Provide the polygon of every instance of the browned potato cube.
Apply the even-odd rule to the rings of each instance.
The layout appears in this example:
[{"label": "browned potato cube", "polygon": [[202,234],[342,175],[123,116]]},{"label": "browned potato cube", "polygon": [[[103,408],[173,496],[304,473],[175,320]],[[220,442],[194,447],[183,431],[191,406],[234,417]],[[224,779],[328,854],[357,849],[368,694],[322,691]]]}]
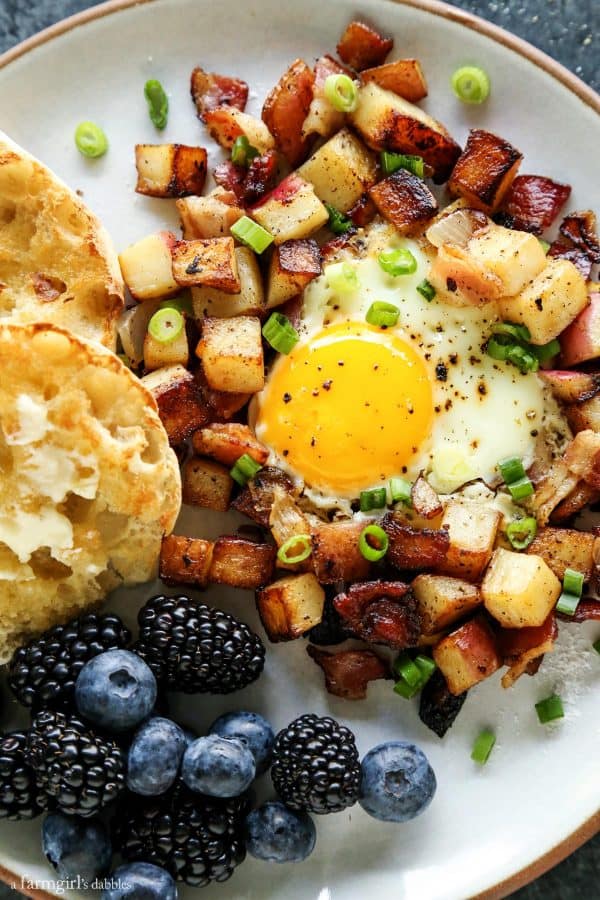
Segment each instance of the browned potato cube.
[{"label": "browned potato cube", "polygon": [[321,622],[325,598],[324,590],[313,573],[306,573],[286,576],[258,591],[256,600],[258,611],[264,627],[271,641],[276,642],[292,640],[300,637],[314,626]]},{"label": "browned potato cube", "polygon": [[233,483],[228,469],[220,464],[204,458],[192,457],[185,464],[182,469],[182,497],[185,504],[221,511],[227,511],[229,504]]},{"label": "browned potato cube", "polygon": [[521,153],[507,141],[490,132],[480,129],[472,129],[463,152],[457,161],[448,184],[449,189],[453,195],[465,198],[470,204],[491,214],[497,210],[517,173],[523,157]]},{"label": "browned potato cube", "polygon": [[401,59],[390,63],[361,71],[361,79],[364,83],[372,81],[381,87],[397,94],[412,103],[416,103],[425,98],[428,92],[426,80],[419,61],[415,59]]},{"label": "browned potato cube", "polygon": [[143,346],[144,368],[149,372],[166,367],[178,365],[187,366],[189,359],[189,347],[185,326],[178,336],[172,340],[165,342],[158,341],[148,331],[145,336]]},{"label": "browned potato cube", "polygon": [[238,293],[231,293],[212,287],[205,286],[192,288],[192,299],[195,317],[199,320],[207,317],[226,318],[243,315],[250,316],[261,316],[265,309],[265,302],[262,276],[256,255],[247,247],[235,247],[235,256],[240,284],[240,289]]},{"label": "browned potato cube", "polygon": [[205,239],[229,236],[232,225],[245,214],[243,209],[237,205],[237,200],[234,193],[219,188],[209,195],[200,197],[192,196],[177,200],[176,204],[180,217],[184,240]]},{"label": "browned potato cube", "polygon": [[441,572],[471,581],[477,580],[487,565],[492,555],[497,531],[501,520],[501,513],[476,502],[466,503],[452,500],[447,504],[440,527],[448,531],[450,543],[445,560],[437,568]]},{"label": "browned potato cube", "polygon": [[140,380],[152,394],[157,404],[160,417],[169,437],[171,444],[177,445],[183,442],[191,434],[208,422],[211,415],[198,384],[192,373],[187,371],[181,364],[156,370]]},{"label": "browned potato cube", "polygon": [[412,591],[417,600],[421,621],[421,630],[423,634],[432,635],[445,629],[482,604],[482,599],[478,588],[468,582],[442,575],[420,574],[412,583]]},{"label": "browned potato cube", "polygon": [[344,32],[337,46],[337,53],[343,61],[358,71],[382,63],[392,48],[394,43],[392,38],[385,38],[376,31],[364,23],[356,20],[349,23]]},{"label": "browned potato cube", "polygon": [[208,456],[229,467],[233,466],[242,455],[247,454],[259,464],[264,466],[269,454],[268,449],[258,441],[248,426],[240,423],[212,423],[212,424],[195,432],[192,439],[193,447],[196,453],[203,456]]},{"label": "browned potato cube", "polygon": [[404,169],[400,169],[375,185],[369,190],[369,194],[382,216],[392,223],[401,234],[413,234],[423,229],[438,211],[437,201],[427,186],[421,179]]},{"label": "browned potato cube", "polygon": [[163,231],[148,236],[131,245],[120,253],[119,261],[124,281],[132,296],[139,302],[143,301],[170,297],[181,291],[172,273],[171,250],[176,241],[175,237],[171,232]]},{"label": "browned potato cube", "polygon": [[253,317],[239,316],[232,319],[207,318],[203,320],[202,338],[198,345],[196,352],[202,362],[204,374],[210,387],[219,391],[235,393],[256,393],[264,388],[264,362],[260,320]]},{"label": "browned potato cube", "polygon": [[495,638],[491,629],[484,618],[476,618],[465,624],[442,640],[433,650],[433,658],[446,680],[450,691],[453,695],[459,695],[491,675],[501,667],[502,661],[498,653]]},{"label": "browned potato cube", "polygon": [[329,218],[326,208],[316,195],[312,185],[293,172],[259,203],[252,208],[252,218],[270,233],[273,237],[275,244],[280,244],[287,240],[305,238],[311,235],[325,224]]},{"label": "browned potato cube", "polygon": [[213,139],[222,147],[227,150],[231,150],[237,138],[244,136],[248,139],[250,145],[259,151],[260,156],[274,148],[275,142],[268,128],[263,121],[232,107],[220,107],[204,114],[204,121]]},{"label": "browned potato cube", "polygon": [[555,524],[560,524],[569,521],[572,517],[580,512],[587,506],[600,500],[600,492],[584,482],[582,480],[555,508],[552,513],[550,519]]},{"label": "browned potato cube", "polygon": [[339,521],[330,523],[320,522],[312,527],[311,531],[313,550],[312,559],[316,576],[320,584],[333,584],[339,581],[351,582],[364,580],[369,576],[370,564],[362,555],[359,548],[359,537],[368,521]]},{"label": "browned potato cube", "polygon": [[170,585],[188,584],[205,587],[209,580],[208,575],[212,559],[213,543],[209,541],[172,534],[163,538],[160,555],[159,572],[161,580]]},{"label": "browned potato cube", "polygon": [[234,249],[235,245],[232,237],[201,239],[190,241],[178,241],[172,249],[172,267],[174,279],[183,287],[204,286],[213,287],[230,294],[235,294],[240,291],[241,286]]},{"label": "browned potato cube", "polygon": [[298,169],[298,175],[313,185],[315,193],[322,202],[330,204],[342,212],[346,212],[358,202],[364,193],[374,182],[377,176],[376,162],[374,156],[352,132],[344,128],[326,142]]},{"label": "browned potato cube", "polygon": [[421,516],[427,520],[434,519],[443,513],[443,506],[439,496],[429,483],[424,476],[420,475],[414,483],[411,490],[411,499],[412,507],[417,515]]},{"label": "browned potato cube", "polygon": [[232,536],[222,536],[215,541],[209,573],[209,581],[234,587],[254,590],[269,582],[273,574],[275,562],[276,548],[271,545],[242,539]]},{"label": "browned potato cube", "polygon": [[302,291],[310,281],[321,274],[321,260],[319,247],[313,239],[287,240],[274,248],[269,267],[266,307],[270,308],[280,305]]},{"label": "browned potato cube", "polygon": [[539,529],[534,539],[527,549],[527,553],[540,556],[561,582],[566,569],[570,568],[585,575],[585,580],[589,581],[594,570],[594,557],[593,550],[595,538],[593,534],[568,528],[559,528],[548,527]]},{"label": "browned potato cube", "polygon": [[303,135],[303,125],[308,114],[313,97],[314,74],[311,68],[301,59],[297,59],[291,65],[268,95],[262,108],[262,118],[275,140],[277,146],[292,167],[299,165],[309,154],[313,141]]},{"label": "browned potato cube", "polygon": [[492,559],[486,571],[481,587],[484,604],[489,613],[505,628],[518,628],[538,626],[544,622],[556,604],[562,589],[561,583],[541,556],[513,552],[499,547],[494,552]]},{"label": "browned potato cube", "polygon": [[180,144],[171,144],[155,145],[136,145],[135,155],[138,178],[136,186],[136,192],[150,196],[164,198],[184,197],[191,194],[201,194],[205,183],[207,168],[207,153],[204,148],[187,146]]}]

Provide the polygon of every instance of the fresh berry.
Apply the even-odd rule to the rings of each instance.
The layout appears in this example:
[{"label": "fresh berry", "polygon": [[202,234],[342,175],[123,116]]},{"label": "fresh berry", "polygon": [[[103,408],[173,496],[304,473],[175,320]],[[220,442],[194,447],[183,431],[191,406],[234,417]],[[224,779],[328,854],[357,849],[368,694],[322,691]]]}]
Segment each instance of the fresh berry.
[{"label": "fresh berry", "polygon": [[178,894],[175,882],[170,874],[163,869],[150,863],[140,862],[123,864],[118,868],[105,880],[109,883],[101,895],[100,900],[177,900]]},{"label": "fresh berry", "polygon": [[436,778],[425,754],[416,745],[403,741],[394,741],[378,745],[367,753],[362,762],[362,784],[359,802],[365,811],[376,819],[393,822],[406,822],[421,814],[431,802],[436,789]]},{"label": "fresh berry", "polygon": [[34,718],[28,737],[25,758],[27,762],[35,771],[38,785],[61,810],[68,814],[89,817],[116,798],[124,787],[125,777],[125,758],[115,740],[97,735],[78,719],[56,711],[44,710]]},{"label": "fresh berry", "polygon": [[154,717],[141,725],[134,735],[128,752],[127,775],[127,787],[135,793],[147,796],[152,796],[164,793],[171,787],[176,778],[186,745],[186,738],[181,728],[173,722],[164,718]]},{"label": "fresh berry", "polygon": [[239,711],[225,714],[219,717],[210,727],[209,734],[216,734],[226,738],[235,738],[246,745],[254,757],[257,775],[262,774],[270,767],[275,736],[272,727],[264,717],[254,712]]},{"label": "fresh berry", "polygon": [[42,848],[46,857],[58,874],[60,879],[75,879],[79,876],[88,883],[102,876],[108,871],[112,856],[112,848],[107,828],[100,819],[82,819],[56,812],[48,815],[44,821],[42,828]]},{"label": "fresh berry", "polygon": [[47,807],[47,798],[44,792],[37,786],[34,771],[26,762],[25,753],[27,742],[27,732],[13,732],[0,737],[0,819],[6,818],[13,821],[24,819],[31,819],[41,814]]},{"label": "fresh berry", "polygon": [[316,831],[314,823],[306,812],[294,812],[278,801],[272,801],[251,812],[246,819],[245,833],[247,850],[255,858],[276,863],[301,862],[312,853],[316,840]]},{"label": "fresh berry", "polygon": [[360,767],[354,735],[348,728],[337,723],[334,719],[310,714],[299,717],[277,735],[275,742],[271,775],[274,787],[285,804],[296,810],[304,809],[319,814],[338,812],[354,804],[358,799],[360,784]]},{"label": "fresh berry", "polygon": [[72,706],[75,681],[86,662],[107,650],[123,648],[129,643],[131,635],[118,616],[111,614],[100,615],[91,613],[75,619],[65,625],[57,625],[15,651],[8,667],[8,682],[19,703],[36,711],[47,707],[62,708]]},{"label": "fresh berry", "polygon": [[143,798],[128,794],[115,818],[115,842],[125,859],[146,861],[165,868],[176,879],[201,888],[214,881],[226,881],[245,857],[243,826],[248,801],[244,796],[227,800],[206,797],[189,791],[180,780],[167,794],[156,798]]},{"label": "fresh berry", "polygon": [[230,615],[184,596],[176,597],[157,596],[148,601],[139,613],[140,636],[134,650],[149,664],[159,682],[169,689],[191,693],[198,692],[224,694],[242,689],[258,678],[264,667],[265,648],[260,638],[245,625]]},{"label": "fresh berry", "polygon": [[236,739],[221,738],[217,733],[196,739],[185,751],[182,766],[182,778],[189,789],[212,797],[225,798],[235,797],[244,793],[253,781],[256,771],[254,758],[247,745]]},{"label": "fresh berry", "polygon": [[157,699],[157,690],[156,679],[146,663],[135,654],[127,650],[113,650],[100,654],[91,660],[83,667],[75,686],[75,699],[77,708],[80,714],[96,726],[114,732],[129,731],[150,715]]}]

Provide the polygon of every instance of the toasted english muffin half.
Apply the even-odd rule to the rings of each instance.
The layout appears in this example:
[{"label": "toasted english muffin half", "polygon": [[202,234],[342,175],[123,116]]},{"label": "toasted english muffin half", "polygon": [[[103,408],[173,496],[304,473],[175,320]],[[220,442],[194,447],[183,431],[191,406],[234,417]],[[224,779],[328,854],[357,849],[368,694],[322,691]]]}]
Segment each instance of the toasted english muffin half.
[{"label": "toasted english muffin half", "polygon": [[46,324],[19,325],[0,323],[0,662],[6,661],[16,646],[56,623],[66,621],[84,609],[98,605],[109,591],[119,586],[145,582],[155,575],[162,536],[172,531],[181,503],[180,472],[152,396],[114,354],[65,330]]},{"label": "toasted english muffin half", "polygon": [[69,329],[80,336],[100,343],[114,351],[116,344],[116,320],[124,304],[124,288],[117,257],[110,238],[103,226],[77,195],[46,167],[0,132],[0,318],[20,323],[39,321],[52,323]]}]

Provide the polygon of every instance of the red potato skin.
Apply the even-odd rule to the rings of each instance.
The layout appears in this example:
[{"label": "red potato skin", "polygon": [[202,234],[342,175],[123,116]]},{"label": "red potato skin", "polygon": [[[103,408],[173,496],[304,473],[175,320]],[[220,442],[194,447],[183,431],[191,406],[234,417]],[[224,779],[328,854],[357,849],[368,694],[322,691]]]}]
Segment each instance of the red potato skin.
[{"label": "red potato skin", "polygon": [[556,399],[565,403],[582,403],[595,397],[600,391],[600,374],[565,370],[546,370],[538,372],[539,377],[549,385]]},{"label": "red potato skin", "polygon": [[314,140],[302,137],[302,128],[309,111],[312,100],[315,75],[303,60],[299,59],[292,64],[266,98],[262,111],[262,118],[274,138],[278,148],[292,167],[296,167],[309,156]]},{"label": "red potato skin", "polygon": [[566,366],[574,366],[600,356],[600,293],[596,292],[590,294],[590,303],[565,330],[560,337],[561,351],[561,361]]},{"label": "red potato skin", "polygon": [[302,179],[296,173],[292,173],[285,178],[269,193],[254,204],[253,209],[257,209],[266,203],[272,200],[284,205],[292,200],[304,183]]},{"label": "red potato skin", "polygon": [[[473,685],[494,673],[502,665],[494,633],[485,619],[481,617],[477,617],[464,624],[441,641],[433,650],[433,659],[439,664],[437,651],[447,642],[459,651],[464,662],[465,669],[469,670],[472,674]],[[450,692],[456,695],[464,692],[464,690],[458,691],[448,684]]]},{"label": "red potato skin", "polygon": [[336,49],[342,61],[357,71],[381,65],[393,47],[394,41],[390,38],[385,38],[364,23],[357,21],[353,21],[348,25],[339,42]]},{"label": "red potato skin", "polygon": [[543,644],[549,640],[555,641],[558,635],[558,629],[553,611],[541,626],[533,627],[527,627],[519,629],[499,629],[497,635],[498,649],[506,665],[511,665],[524,653]]},{"label": "red potato skin", "polygon": [[514,229],[528,231],[539,235],[552,225],[562,207],[568,199],[571,193],[570,185],[562,184],[544,176],[530,175],[520,175],[515,178],[506,195],[502,204],[502,211],[508,219],[505,224]]}]

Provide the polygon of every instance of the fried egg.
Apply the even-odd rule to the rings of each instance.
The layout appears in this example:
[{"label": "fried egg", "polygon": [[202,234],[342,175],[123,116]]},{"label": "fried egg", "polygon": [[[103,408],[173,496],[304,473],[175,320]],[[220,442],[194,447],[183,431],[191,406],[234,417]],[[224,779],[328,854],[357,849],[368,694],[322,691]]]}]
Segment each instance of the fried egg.
[{"label": "fried egg", "polygon": [[[498,460],[516,454],[528,466],[533,460],[536,441],[549,420],[561,416],[536,374],[522,374],[513,365],[487,357],[484,346],[497,315],[494,304],[476,308],[452,307],[435,298],[428,302],[416,288],[427,276],[434,250],[423,242],[401,238],[387,225],[374,225],[357,258],[346,254],[357,276],[355,290],[339,293],[331,286],[326,263],[322,275],[305,289],[297,343],[289,354],[279,356],[269,371],[264,390],[256,397],[254,412],[256,436],[271,450],[271,462],[289,472],[315,502],[332,505],[357,498],[362,490],[381,486],[397,475],[413,480],[423,471],[439,493],[450,493],[478,478],[490,485],[498,483]],[[385,249],[408,248],[418,262],[414,274],[392,277],[381,268],[377,256]],[[367,312],[375,300],[389,302],[400,310],[397,325],[383,329],[366,323]]]}]

